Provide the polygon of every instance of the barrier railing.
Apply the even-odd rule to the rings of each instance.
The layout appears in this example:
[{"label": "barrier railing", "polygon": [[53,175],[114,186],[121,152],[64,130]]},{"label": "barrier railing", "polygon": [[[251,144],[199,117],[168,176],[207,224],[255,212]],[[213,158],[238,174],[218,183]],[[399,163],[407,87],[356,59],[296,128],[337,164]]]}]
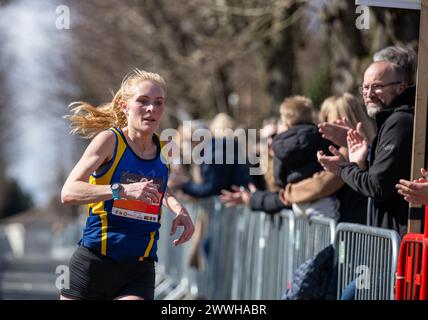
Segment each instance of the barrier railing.
[{"label": "barrier railing", "polygon": [[394,285],[398,251],[400,242],[400,238],[397,232],[390,230],[349,223],[340,223],[336,228],[335,242],[336,256],[338,264],[338,275],[337,298],[340,299],[344,290],[349,289],[354,290],[356,300],[394,300]]},{"label": "barrier railing", "polygon": [[327,218],[319,216],[313,216],[310,218],[295,218],[295,233],[292,241],[294,241],[293,252],[293,263],[291,269],[295,270],[308,259],[314,256],[324,248],[333,243],[336,223],[334,219]]},{"label": "barrier railing", "polygon": [[172,248],[169,232],[174,215],[165,210],[162,217],[162,225],[158,251],[159,260],[156,293],[158,299],[174,298],[187,294],[208,299],[280,299],[286,287],[290,285],[296,268],[307,259],[313,256],[333,241],[335,222],[331,219],[319,217],[311,217],[310,219],[296,218],[291,210],[283,210],[280,214],[272,216],[262,212],[253,212],[244,207],[226,208],[215,198],[184,203],[195,221],[204,218],[207,222],[206,231],[201,243],[205,257],[204,266],[198,270],[187,267],[191,244]]},{"label": "barrier railing", "polygon": [[[190,283],[195,276],[195,271],[188,267],[188,259],[191,248],[190,242],[174,247],[173,240],[178,238],[180,229],[176,234],[171,236],[170,232],[175,215],[164,208],[161,219],[160,238],[158,242],[158,249],[157,254],[160,262],[156,266],[157,271],[156,282],[156,290],[155,294],[157,299],[176,299],[181,298],[189,294],[197,296],[198,292],[193,289],[193,291]],[[210,209],[212,200],[207,201],[189,202],[184,204],[194,221],[206,211]],[[193,281],[199,283],[202,287],[203,281]]]},{"label": "barrier railing", "polygon": [[215,198],[185,203],[195,222],[205,218],[205,231],[198,248],[202,253],[202,265],[199,269],[189,268],[189,254],[196,249],[191,242],[173,249],[169,232],[174,215],[165,211],[162,218],[161,239],[159,243],[159,253],[157,298],[173,299],[189,295],[209,299],[280,299],[287,285],[291,284],[294,272],[299,265],[319,252],[334,240],[338,265],[338,299],[349,285],[354,285],[355,299],[394,299],[394,281],[399,243],[401,239],[395,231],[354,224],[342,223],[336,227],[334,220],[322,217],[296,218],[290,210],[283,210],[280,214],[272,216],[262,212],[253,212],[243,207],[227,209]]},{"label": "barrier railing", "polygon": [[292,229],[294,217],[290,211],[283,211],[281,214],[270,216],[262,212],[253,212],[246,208],[241,211],[239,219],[235,242],[234,275],[232,289],[232,299],[280,299],[284,290],[286,284],[291,278],[292,274],[289,270],[291,265],[291,253],[289,244],[292,238],[293,231]]}]

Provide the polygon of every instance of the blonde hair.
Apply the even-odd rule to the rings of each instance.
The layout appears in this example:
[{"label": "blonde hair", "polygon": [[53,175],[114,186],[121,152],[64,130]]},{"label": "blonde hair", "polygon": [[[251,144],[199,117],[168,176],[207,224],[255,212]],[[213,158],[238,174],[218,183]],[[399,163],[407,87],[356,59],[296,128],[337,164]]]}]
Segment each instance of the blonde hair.
[{"label": "blonde hair", "polygon": [[331,123],[344,117],[348,120],[353,127],[356,127],[358,121],[362,123],[365,136],[371,143],[376,135],[376,126],[373,120],[369,118],[365,108],[358,100],[355,96],[349,93],[345,93],[340,96],[332,96],[328,98],[322,103],[319,115],[320,122],[327,122]]},{"label": "blonde hair", "polygon": [[266,186],[266,190],[271,192],[275,192],[279,191],[280,188],[278,186],[275,180],[274,170],[274,166],[273,163],[274,159],[272,156],[268,155],[267,165],[267,169],[264,175]]},{"label": "blonde hair", "polygon": [[[273,161],[273,156],[271,156],[270,152],[268,152],[266,157],[261,157],[260,161],[260,165],[264,170],[264,178],[266,186],[266,190],[271,192],[275,192],[279,191],[279,188],[275,181]],[[279,119],[276,117],[272,117],[270,118],[264,119],[262,125],[262,130],[266,128],[268,126],[274,126],[275,128],[275,133],[277,133]]]},{"label": "blonde hair", "polygon": [[77,134],[85,138],[92,138],[99,133],[111,127],[123,127],[127,126],[127,119],[121,108],[120,103],[128,100],[132,95],[132,89],[134,85],[142,81],[150,81],[154,82],[161,87],[166,95],[166,82],[159,74],[153,73],[138,69],[134,69],[134,71],[125,76],[118,91],[113,96],[112,101],[95,107],[85,102],[78,101],[70,104],[71,114],[63,117],[71,122],[71,134]]},{"label": "blonde hair", "polygon": [[284,100],[280,107],[281,120],[287,127],[292,127],[300,123],[313,123],[313,110],[314,110],[312,101],[308,98],[303,96],[296,95],[287,98]]},{"label": "blonde hair", "polygon": [[223,113],[218,113],[212,120],[209,127],[210,127],[210,131],[212,132],[215,137],[221,137],[228,136],[229,131],[234,129],[235,123],[231,116],[227,114],[222,112]]}]

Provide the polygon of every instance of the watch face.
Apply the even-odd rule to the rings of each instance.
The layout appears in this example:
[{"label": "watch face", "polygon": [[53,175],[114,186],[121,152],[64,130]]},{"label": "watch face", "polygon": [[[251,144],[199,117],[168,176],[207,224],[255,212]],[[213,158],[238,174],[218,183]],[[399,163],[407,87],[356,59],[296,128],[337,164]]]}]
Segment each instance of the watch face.
[{"label": "watch face", "polygon": [[119,190],[120,188],[120,184],[118,183],[114,183],[113,185],[112,183],[111,189],[114,190]]}]

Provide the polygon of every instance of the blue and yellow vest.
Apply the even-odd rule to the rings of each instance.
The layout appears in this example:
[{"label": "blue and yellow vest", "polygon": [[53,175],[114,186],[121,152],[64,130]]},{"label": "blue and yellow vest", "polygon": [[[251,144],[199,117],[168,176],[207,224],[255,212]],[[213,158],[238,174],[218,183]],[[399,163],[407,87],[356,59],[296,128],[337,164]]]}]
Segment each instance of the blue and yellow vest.
[{"label": "blue and yellow vest", "polygon": [[141,261],[145,258],[149,257],[157,261],[156,251],[162,212],[161,210],[163,197],[166,189],[169,171],[166,159],[162,154],[160,141],[157,135],[153,135],[153,140],[157,146],[157,157],[151,160],[142,159],[130,148],[121,130],[117,128],[111,128],[116,137],[115,147],[113,156],[109,163],[101,167],[101,172],[93,173],[89,179],[89,184],[108,185],[118,182],[124,184],[149,180],[153,180],[157,186],[161,201],[157,203],[148,204],[142,201],[132,200],[108,200],[88,205],[88,217],[83,232],[83,236],[79,244],[89,248],[113,259],[121,261]]}]

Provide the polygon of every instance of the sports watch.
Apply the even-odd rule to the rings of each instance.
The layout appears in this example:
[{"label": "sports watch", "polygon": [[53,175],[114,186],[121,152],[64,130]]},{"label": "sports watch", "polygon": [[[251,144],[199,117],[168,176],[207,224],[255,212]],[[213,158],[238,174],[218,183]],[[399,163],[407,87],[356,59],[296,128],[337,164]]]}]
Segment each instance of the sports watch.
[{"label": "sports watch", "polygon": [[118,200],[120,199],[119,192],[121,189],[121,184],[119,183],[114,183],[110,185],[110,188],[113,196],[113,200]]}]

